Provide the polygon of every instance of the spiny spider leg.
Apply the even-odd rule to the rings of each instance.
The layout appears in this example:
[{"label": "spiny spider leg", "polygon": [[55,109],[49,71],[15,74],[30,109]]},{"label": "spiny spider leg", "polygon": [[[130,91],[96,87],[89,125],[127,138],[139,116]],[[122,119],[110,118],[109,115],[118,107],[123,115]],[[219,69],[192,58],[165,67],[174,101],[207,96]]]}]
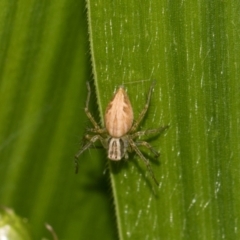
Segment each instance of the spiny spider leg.
[{"label": "spiny spider leg", "polygon": [[[99,135],[99,139],[102,145],[102,147],[101,146],[99,147],[100,146],[95,146],[92,148],[102,148],[103,147],[103,148],[107,149],[108,145],[107,146],[108,141],[107,140],[109,139],[105,140],[101,135],[97,134]],[[85,137],[88,141],[92,141],[90,140],[94,137],[92,136],[87,134],[86,136],[85,134]],[[88,146],[91,147],[93,146]]]},{"label": "spiny spider leg", "polygon": [[75,173],[79,172],[78,171],[78,163],[77,161],[79,157],[84,151],[90,147],[91,147],[92,144],[98,140],[101,140],[99,141],[104,142],[104,140],[100,135],[96,135],[90,138],[88,143],[85,144],[75,156]]},{"label": "spiny spider leg", "polygon": [[97,129],[95,128],[94,128],[87,129],[88,132],[102,134],[107,133],[106,129],[105,128],[101,128]]},{"label": "spiny spider leg", "polygon": [[129,139],[129,143],[130,145],[133,149],[144,162],[146,164],[147,168],[151,175],[151,176],[156,184],[157,184],[158,187],[159,185],[159,184],[156,178],[155,177],[154,173],[149,162],[144,156],[138,148],[134,141],[131,139]]},{"label": "spiny spider leg", "polygon": [[131,138],[133,139],[137,137],[140,137],[146,135],[156,134],[160,134],[166,130],[168,127],[169,129],[169,125],[166,126],[165,126],[155,129],[150,129],[136,132],[132,134],[131,133]]},{"label": "spiny spider leg", "polygon": [[147,148],[154,154],[156,158],[159,157],[160,153],[159,155],[159,152],[154,149],[148,142],[144,141],[139,141],[141,142],[136,142],[134,143],[138,146],[143,146]]},{"label": "spiny spider leg", "polygon": [[88,95],[87,98],[86,105],[85,110],[84,108],[86,114],[88,118],[91,122],[93,125],[95,129],[101,129],[101,128],[94,119],[92,115],[89,110],[89,103],[91,94],[91,90],[89,82],[87,82]]},{"label": "spiny spider leg", "polygon": [[148,109],[151,98],[152,93],[155,83],[155,82],[154,80],[150,88],[148,95],[147,101],[144,107],[137,120],[133,125],[130,131],[131,132],[137,131],[135,130],[139,127],[138,126],[144,117]]}]

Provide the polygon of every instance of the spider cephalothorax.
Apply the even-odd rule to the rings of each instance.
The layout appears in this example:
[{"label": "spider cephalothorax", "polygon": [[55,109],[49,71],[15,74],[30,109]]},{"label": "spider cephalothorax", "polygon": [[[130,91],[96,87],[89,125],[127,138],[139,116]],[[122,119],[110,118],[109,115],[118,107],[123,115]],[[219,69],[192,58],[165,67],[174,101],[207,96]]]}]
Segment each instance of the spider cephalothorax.
[{"label": "spider cephalothorax", "polygon": [[142,153],[138,147],[139,146],[143,146],[147,148],[158,158],[159,154],[148,142],[135,140],[141,136],[153,134],[159,134],[165,130],[168,126],[142,131],[136,131],[139,125],[146,113],[148,109],[154,85],[151,86],[148,95],[147,101],[144,107],[137,120],[133,123],[133,110],[129,99],[127,94],[122,86],[119,87],[106,109],[104,120],[105,128],[101,128],[95,120],[89,111],[88,106],[91,92],[89,83],[87,83],[88,91],[88,95],[85,110],[87,116],[91,122],[93,124],[94,128],[87,131],[95,135],[87,136],[87,142],[79,151],[75,156],[76,159],[97,140],[100,140],[103,146],[107,149],[108,153],[108,157],[110,160],[117,161],[121,160],[123,158],[128,158],[128,152],[135,151],[140,158],[144,161],[152,177],[158,186],[158,182],[156,179],[149,162]]}]

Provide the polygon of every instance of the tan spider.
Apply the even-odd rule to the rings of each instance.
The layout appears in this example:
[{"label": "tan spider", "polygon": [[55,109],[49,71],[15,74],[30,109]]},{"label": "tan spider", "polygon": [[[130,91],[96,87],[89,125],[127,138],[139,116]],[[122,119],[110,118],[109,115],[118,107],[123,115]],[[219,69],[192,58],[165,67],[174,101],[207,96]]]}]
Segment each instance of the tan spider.
[{"label": "tan spider", "polygon": [[90,99],[91,91],[89,83],[87,83],[88,93],[85,110],[86,115],[93,125],[95,127],[87,131],[93,135],[86,134],[87,142],[79,151],[75,156],[76,170],[76,174],[78,170],[78,164],[77,160],[82,153],[87,149],[93,145],[98,139],[103,146],[108,152],[108,157],[110,160],[117,161],[121,160],[123,158],[128,159],[128,152],[135,151],[140,158],[144,161],[151,176],[157,185],[159,184],[155,177],[153,171],[149,162],[142,153],[137,146],[143,146],[149,149],[153,153],[156,158],[159,154],[148,142],[144,141],[136,141],[136,139],[142,136],[156,134],[160,134],[170,126],[159,127],[161,128],[152,129],[141,131],[137,131],[138,127],[145,115],[148,109],[155,81],[151,86],[148,94],[147,101],[137,120],[133,124],[133,112],[131,104],[129,99],[123,87],[121,85],[114,95],[113,98],[107,106],[104,119],[105,127],[101,128],[95,120],[92,115],[89,111],[88,107]]}]

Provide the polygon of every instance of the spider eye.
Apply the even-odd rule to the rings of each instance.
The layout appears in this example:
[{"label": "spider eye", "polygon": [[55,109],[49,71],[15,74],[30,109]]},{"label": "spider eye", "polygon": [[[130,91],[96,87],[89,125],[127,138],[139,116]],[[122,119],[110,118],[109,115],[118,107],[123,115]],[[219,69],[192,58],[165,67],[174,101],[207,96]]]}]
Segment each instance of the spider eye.
[{"label": "spider eye", "polygon": [[120,138],[110,138],[108,148],[108,157],[109,159],[114,161],[118,161],[122,159],[124,155],[126,150],[125,151],[124,141]]}]

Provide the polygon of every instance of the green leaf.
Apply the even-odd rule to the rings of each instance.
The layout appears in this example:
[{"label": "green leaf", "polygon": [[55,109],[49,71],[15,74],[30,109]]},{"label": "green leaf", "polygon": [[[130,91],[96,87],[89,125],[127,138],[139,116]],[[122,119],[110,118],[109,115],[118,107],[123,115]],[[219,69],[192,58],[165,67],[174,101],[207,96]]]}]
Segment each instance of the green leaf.
[{"label": "green leaf", "polygon": [[160,185],[157,191],[143,162],[133,154],[127,162],[111,163],[111,177],[118,228],[120,239],[239,239],[239,205],[240,201],[239,188],[240,130],[239,65],[239,17],[238,10],[240,6],[237,1],[220,2],[216,1],[140,1],[87,1],[92,59],[97,95],[102,116],[115,88],[123,83],[127,89],[136,117],[144,106],[148,89],[154,78],[157,82],[148,113],[139,129],[149,129],[170,124],[170,128],[165,136],[153,139],[149,142],[161,152],[160,165],[150,158],[151,164]]}]

